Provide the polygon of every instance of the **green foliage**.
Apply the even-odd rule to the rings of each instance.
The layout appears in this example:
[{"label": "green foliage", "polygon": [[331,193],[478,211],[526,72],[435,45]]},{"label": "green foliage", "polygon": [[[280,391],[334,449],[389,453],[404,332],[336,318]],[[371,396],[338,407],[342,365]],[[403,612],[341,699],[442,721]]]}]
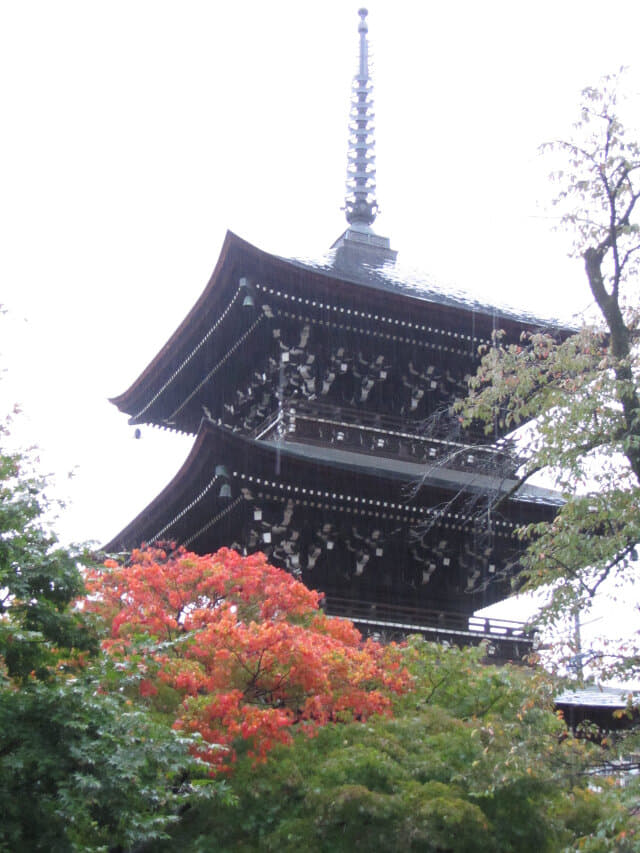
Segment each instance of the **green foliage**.
[{"label": "green foliage", "polygon": [[0,851],[86,851],[129,850],[142,843],[156,844],[188,800],[224,795],[224,785],[210,783],[208,772],[187,750],[196,751],[197,739],[178,736],[163,719],[155,719],[143,704],[132,704],[122,677],[98,651],[99,639],[96,629],[73,604],[84,588],[76,551],[60,547],[44,520],[49,507],[41,481],[33,474],[27,456],[2,452],[0,445],[0,815]]},{"label": "green foliage", "polygon": [[14,691],[0,690],[0,806],[3,816],[0,831],[0,851],[102,851],[117,845],[128,850],[141,841],[146,843],[166,836],[166,826],[177,819],[180,807],[193,795],[188,778],[189,760],[185,758],[188,742],[176,736],[164,723],[154,722],[143,709],[134,707],[119,694],[103,695],[92,680],[86,678],[45,683],[35,682]]},{"label": "green foliage", "polygon": [[631,554],[640,538],[640,488],[626,457],[627,448],[635,439],[638,426],[628,429],[619,399],[621,393],[602,334],[585,328],[561,342],[544,333],[533,335],[517,345],[507,345],[499,337],[485,354],[479,371],[472,381],[468,398],[460,408],[466,419],[490,422],[497,416],[504,427],[514,427],[535,418],[535,429],[528,434],[522,469],[522,481],[543,469],[554,476],[567,501],[553,521],[524,527],[520,534],[529,546],[523,560],[524,570],[516,580],[521,588],[531,589],[554,584],[552,606],[545,615],[552,620],[561,612],[587,608],[601,584],[610,577],[623,579],[628,572]]},{"label": "green foliage", "polygon": [[25,477],[19,458],[4,455],[0,482],[4,597],[2,604],[0,711],[0,851],[150,851],[269,850],[350,851],[354,850],[469,851],[553,851],[562,849],[633,850],[633,830],[613,784],[600,793],[585,786],[593,746],[570,737],[550,706],[555,684],[543,673],[507,667],[500,669],[480,666],[481,650],[448,649],[416,640],[394,656],[394,671],[405,666],[413,689],[393,697],[395,719],[373,715],[365,723],[327,724],[312,738],[302,728],[289,748],[278,744],[262,764],[241,750],[234,773],[227,782],[213,781],[197,755],[203,744],[197,737],[178,736],[170,727],[180,696],[169,685],[145,699],[138,672],[97,652],[98,626],[87,622],[72,603],[82,588],[76,555],[59,548],[41,521],[46,504],[36,479]]},{"label": "green foliage", "polygon": [[[640,257],[640,226],[637,203],[640,196],[640,145],[627,137],[618,114],[617,78],[606,78],[601,89],[586,89],[574,138],[547,146],[565,162],[554,176],[560,187],[557,199],[562,224],[573,232],[573,253],[584,261],[588,287],[598,313],[597,322],[576,332],[525,334],[519,343],[508,343],[500,333],[483,353],[480,368],[470,384],[469,397],[458,406],[463,423],[484,422],[489,435],[496,422],[506,431],[531,422],[526,428],[521,472],[523,483],[540,470],[553,476],[566,501],[554,521],[523,528],[520,534],[528,546],[519,582],[526,589],[551,588],[550,604],[542,616],[548,621],[587,610],[605,580],[610,589],[632,577],[636,543],[640,542],[640,399],[638,395],[638,276]],[[626,652],[618,658],[602,658],[607,675],[638,669],[639,656]]]},{"label": "green foliage", "polygon": [[277,747],[262,766],[241,758],[230,782],[237,801],[214,810],[198,807],[189,810],[166,849],[194,851],[306,850],[310,851],[397,850],[463,853],[475,851],[558,851],[597,830],[600,812],[598,795],[587,788],[584,774],[592,747],[569,736],[561,720],[552,712],[550,699],[554,686],[548,676],[523,669],[483,667],[480,663],[481,650],[456,650],[415,640],[405,650],[406,663],[414,675],[414,688],[408,695],[396,699],[396,718],[371,718],[367,723],[324,727],[314,738],[298,737],[291,748]]},{"label": "green foliage", "polygon": [[55,536],[47,528],[42,520],[49,508],[44,492],[44,482],[31,473],[29,458],[23,455],[2,453],[0,447],[0,660],[4,661],[8,676],[24,682],[30,678],[47,679],[61,649],[96,651],[96,640],[84,624],[80,613],[73,611],[69,606],[84,589],[78,565],[79,553],[58,547]]},{"label": "green foliage", "polygon": [[603,284],[611,296],[622,283],[632,281],[640,269],[637,248],[640,231],[635,206],[638,198],[637,175],[640,162],[640,146],[636,139],[629,139],[619,113],[620,83],[625,73],[622,68],[619,73],[606,76],[598,87],[588,87],[583,90],[579,119],[575,124],[573,138],[544,144],[541,149],[552,155],[558,152],[561,165],[550,177],[558,184],[558,192],[554,202],[560,213],[562,226],[573,235],[572,255],[582,259],[590,249],[602,253]]},{"label": "green foliage", "polygon": [[[640,539],[640,438],[638,277],[640,258],[640,224],[637,205],[640,194],[640,145],[627,137],[618,113],[617,79],[607,78],[601,89],[586,89],[574,138],[545,147],[565,162],[553,177],[559,182],[558,204],[562,223],[573,235],[572,254],[583,259],[588,287],[598,315],[594,323],[575,332],[525,334],[518,343],[508,343],[500,332],[483,352],[480,368],[470,384],[469,396],[458,408],[463,423],[483,422],[489,435],[497,422],[503,431],[526,425],[521,474],[523,483],[540,470],[552,475],[566,500],[554,520],[525,527],[519,532],[527,547],[518,583],[526,589],[544,588],[550,595],[538,621],[552,623],[586,612],[605,582],[609,592],[635,578],[638,543]],[[573,818],[564,813],[562,820],[579,838],[567,848],[594,851],[640,850],[636,810],[638,778],[627,775],[622,786],[616,782],[638,747],[628,737],[611,741],[595,759],[600,775],[594,778],[594,791],[576,795]],[[625,647],[601,649],[589,664],[602,677],[637,677],[640,665],[637,641],[629,641]],[[594,817],[593,829],[581,837],[574,823],[578,814]],[[559,651],[560,663],[564,652],[575,654],[576,648]],[[615,773],[610,783],[601,773]]]}]

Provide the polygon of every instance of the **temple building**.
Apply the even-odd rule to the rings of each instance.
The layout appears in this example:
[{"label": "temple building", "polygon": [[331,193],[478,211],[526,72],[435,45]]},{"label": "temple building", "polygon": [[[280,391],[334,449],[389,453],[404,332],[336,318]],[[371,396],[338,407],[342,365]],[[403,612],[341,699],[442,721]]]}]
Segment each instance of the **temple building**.
[{"label": "temple building", "polygon": [[[322,263],[301,262],[269,254],[228,232],[213,274],[198,301],[168,342],[128,390],[112,401],[135,425],[150,424],[195,436],[191,453],[172,481],[106,548],[119,553],[145,542],[172,540],[202,554],[226,545],[245,553],[264,551],[270,560],[326,594],[327,612],[349,616],[366,630],[391,633],[418,629],[428,636],[475,642],[484,637],[507,646],[506,656],[517,657],[529,648],[520,626],[473,617],[476,611],[509,595],[522,547],[514,532],[519,524],[551,518],[558,505],[555,493],[529,487],[515,491],[515,471],[502,434],[462,429],[451,409],[479,364],[478,348],[500,327],[510,342],[541,326],[541,321],[448,293],[400,272],[389,240],[371,230],[377,214],[372,99],[368,55],[366,10],[359,10],[359,68],[353,83],[345,230]],[[496,509],[494,496],[504,496]]]}]

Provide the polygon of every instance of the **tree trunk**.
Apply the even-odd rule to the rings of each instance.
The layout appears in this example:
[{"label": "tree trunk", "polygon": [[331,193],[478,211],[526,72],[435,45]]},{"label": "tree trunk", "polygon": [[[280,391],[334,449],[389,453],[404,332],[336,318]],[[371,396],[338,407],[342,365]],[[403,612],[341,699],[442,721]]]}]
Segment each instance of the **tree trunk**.
[{"label": "tree trunk", "polygon": [[622,407],[627,439],[624,450],[625,455],[640,484],[640,403],[630,363],[631,336],[620,309],[617,292],[607,293],[602,274],[602,266],[605,249],[588,248],[584,254],[586,271],[591,291],[608,327],[610,338],[610,352],[614,361],[614,370],[617,382],[618,399]]}]

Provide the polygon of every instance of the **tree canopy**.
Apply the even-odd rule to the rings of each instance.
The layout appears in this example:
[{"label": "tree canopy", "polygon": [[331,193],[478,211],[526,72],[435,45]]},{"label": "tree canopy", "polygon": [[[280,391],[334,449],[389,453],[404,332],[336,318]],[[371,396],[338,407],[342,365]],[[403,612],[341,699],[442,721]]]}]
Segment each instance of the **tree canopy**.
[{"label": "tree canopy", "polygon": [[85,592],[79,561],[89,556],[61,546],[45,521],[49,507],[43,481],[35,475],[29,455],[3,451],[6,428],[0,429],[0,814],[0,851],[96,851],[133,849],[139,842],[160,839],[187,799],[195,797],[193,782],[204,775],[199,763],[188,754],[195,741],[170,729],[129,693],[122,677],[99,651],[100,638],[96,627],[74,603]]},{"label": "tree canopy", "polygon": [[403,659],[412,679],[412,690],[394,698],[394,717],[376,716],[365,722],[323,726],[312,739],[297,734],[288,747],[277,746],[258,767],[246,756],[240,756],[229,781],[234,797],[217,809],[196,806],[187,813],[165,849],[239,851],[376,851],[401,850],[435,853],[471,853],[477,851],[552,853],[564,849],[631,850],[635,827],[610,783],[595,784],[589,774],[590,762],[599,748],[569,735],[562,720],[553,711],[554,682],[544,672],[506,666],[498,669],[480,664],[482,650],[445,648],[414,638],[403,651]]},{"label": "tree canopy", "polygon": [[[498,333],[483,353],[481,365],[459,410],[465,423],[484,422],[488,433],[497,421],[502,428],[514,429],[531,420],[536,428],[528,431],[520,459],[522,483],[542,469],[553,476],[566,501],[554,520],[523,529],[522,535],[528,544],[521,581],[527,589],[551,586],[552,594],[548,617],[587,610],[603,583],[619,583],[629,578],[640,538],[640,405],[638,395],[638,265],[640,261],[640,228],[637,203],[640,196],[640,145],[627,137],[619,115],[618,77],[607,78],[601,88],[586,88],[573,138],[544,146],[564,163],[552,176],[560,188],[556,200],[562,225],[572,231],[572,253],[584,263],[587,285],[594,302],[595,317],[580,328],[557,334],[546,330],[523,335],[520,343],[509,343]],[[601,669],[607,674],[621,669],[635,669],[638,657],[627,653],[621,657],[600,658]]]},{"label": "tree canopy", "polygon": [[289,743],[294,725],[311,735],[324,723],[368,719],[371,715],[391,713],[391,694],[408,688],[408,675],[400,666],[397,648],[363,640],[351,622],[327,617],[319,606],[321,596],[293,578],[289,573],[269,565],[261,552],[245,558],[225,547],[213,555],[200,556],[181,549],[146,548],[134,551],[125,565],[109,560],[104,568],[90,573],[88,607],[111,626],[103,647],[138,681],[140,692],[172,718],[176,729],[199,732],[210,746],[197,754],[221,770],[235,763],[238,750],[249,751],[253,758],[262,759],[276,742]]},{"label": "tree canopy", "polygon": [[[457,650],[413,640],[408,645],[384,647],[363,639],[349,622],[327,618],[319,606],[320,596],[268,564],[261,554],[247,559],[227,550],[201,557],[180,550],[140,549],[126,566],[111,560],[88,571],[89,595],[72,604],[82,584],[73,553],[60,548],[36,511],[20,521],[18,497],[25,492],[45,506],[38,484],[26,485],[17,457],[10,469],[18,490],[6,489],[0,509],[12,518],[10,559],[3,564],[4,583],[17,591],[5,598],[0,696],[0,850],[93,851],[230,850],[328,850],[513,851],[570,849],[632,851],[637,828],[616,786],[590,776],[600,748],[574,738],[551,706],[556,683],[541,671],[481,666],[482,650]],[[64,596],[46,575],[47,557],[60,551],[72,579]],[[49,630],[52,615],[45,607],[50,591],[56,591],[56,613],[72,631]],[[23,626],[40,595],[49,619]],[[41,577],[23,600],[24,574],[31,565]],[[16,644],[29,646],[10,667],[4,660]],[[18,545],[26,524],[31,526],[24,553]],[[44,535],[40,560],[30,545]]]},{"label": "tree canopy", "polygon": [[[22,682],[35,678],[42,680],[48,678],[62,648],[88,651],[97,649],[97,640],[87,629],[79,613],[68,607],[85,589],[77,563],[80,555],[72,550],[59,547],[55,536],[42,521],[48,509],[43,482],[32,469],[29,457],[24,454],[2,452],[0,443],[0,659],[5,666],[4,677]],[[0,429],[0,441],[6,436],[8,427],[4,424]]]}]

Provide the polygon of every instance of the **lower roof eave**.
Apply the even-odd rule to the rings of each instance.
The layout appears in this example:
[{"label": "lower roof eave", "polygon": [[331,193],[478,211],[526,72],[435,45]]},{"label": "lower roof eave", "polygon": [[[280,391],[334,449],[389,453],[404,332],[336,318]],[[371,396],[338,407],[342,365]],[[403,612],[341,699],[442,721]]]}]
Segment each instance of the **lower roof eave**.
[{"label": "lower roof eave", "polygon": [[[457,495],[482,492],[508,494],[516,482],[486,475],[435,467],[430,468],[407,461],[344,450],[328,446],[308,445],[294,442],[252,439],[203,418],[192,448],[183,465],[165,488],[129,525],[104,546],[107,551],[118,552],[151,540],[157,531],[169,527],[170,520],[184,514],[211,486],[213,474],[217,465],[230,466],[241,479],[251,481],[252,476],[286,479],[290,482],[298,482],[308,488],[323,483],[330,489],[336,489],[339,482],[347,483],[349,487],[384,499],[411,484],[416,485],[415,498],[403,497],[403,503],[424,504],[426,495],[437,491],[437,501],[454,499]],[[510,503],[534,503],[553,509],[558,506],[558,495],[548,490],[526,488],[510,498]]]}]

